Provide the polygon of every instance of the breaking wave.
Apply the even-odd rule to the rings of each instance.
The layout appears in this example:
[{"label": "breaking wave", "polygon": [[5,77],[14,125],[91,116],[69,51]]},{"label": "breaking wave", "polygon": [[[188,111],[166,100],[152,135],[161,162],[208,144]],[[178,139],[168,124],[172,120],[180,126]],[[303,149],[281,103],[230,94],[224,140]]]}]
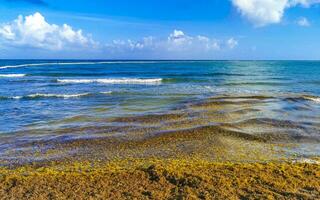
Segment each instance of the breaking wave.
[{"label": "breaking wave", "polygon": [[25,67],[38,66],[55,65],[90,65],[107,64],[127,64],[125,63],[132,64],[144,64],[155,63],[158,61],[106,61],[102,62],[59,62],[41,63],[33,63],[27,64],[13,65],[1,66],[0,69],[15,68]]},{"label": "breaking wave", "polygon": [[[61,98],[65,99],[74,98],[79,98],[81,97],[95,95],[92,93],[88,93],[70,94],[58,94],[40,93],[34,93],[36,94],[32,94],[24,96],[16,96],[10,97],[0,96],[0,100],[13,99],[29,99],[46,98]],[[100,92],[98,93],[104,95],[111,94],[112,94],[112,91],[106,91],[104,92]]]},{"label": "breaking wave", "polygon": [[26,74],[0,74],[0,77],[9,78],[17,78],[26,76]]},{"label": "breaking wave", "polygon": [[93,83],[112,84],[158,84],[162,82],[162,80],[161,78],[149,79],[131,78],[127,78],[129,79],[122,78],[124,79],[58,79],[57,82],[63,83],[80,84]]},{"label": "breaking wave", "polygon": [[303,96],[304,99],[312,101],[318,103],[320,103],[320,97],[312,96]]},{"label": "breaking wave", "polygon": [[71,98],[78,98],[84,96],[88,96],[91,94],[89,93],[73,94],[49,94],[35,93],[37,94],[32,94],[25,96],[17,96],[12,98],[14,99],[31,98],[62,98],[66,99]]}]

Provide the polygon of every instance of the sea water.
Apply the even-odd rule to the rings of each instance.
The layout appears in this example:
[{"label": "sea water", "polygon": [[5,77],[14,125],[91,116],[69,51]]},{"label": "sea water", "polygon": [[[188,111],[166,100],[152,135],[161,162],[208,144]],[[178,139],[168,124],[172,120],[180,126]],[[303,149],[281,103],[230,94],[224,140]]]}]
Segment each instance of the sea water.
[{"label": "sea water", "polygon": [[[57,130],[64,128],[95,126],[104,126],[105,120],[117,117],[138,116],[153,114],[164,114],[187,104],[205,101],[209,98],[223,96],[271,96],[274,100],[254,108],[259,110],[260,115],[250,115],[247,120],[258,120],[262,123],[269,123],[273,120],[281,120],[298,126],[293,134],[309,135],[319,140],[320,106],[320,61],[314,61],[108,61],[98,60],[94,61],[74,60],[0,60],[0,133],[1,137],[13,137],[17,133],[28,136],[31,132],[34,136],[45,132],[40,130],[50,130],[51,136]],[[293,127],[281,126],[280,122],[279,127],[284,131]],[[248,130],[242,129],[249,132],[255,133],[254,129]],[[229,121],[230,125],[237,121]],[[81,134],[86,136],[85,132]]]}]

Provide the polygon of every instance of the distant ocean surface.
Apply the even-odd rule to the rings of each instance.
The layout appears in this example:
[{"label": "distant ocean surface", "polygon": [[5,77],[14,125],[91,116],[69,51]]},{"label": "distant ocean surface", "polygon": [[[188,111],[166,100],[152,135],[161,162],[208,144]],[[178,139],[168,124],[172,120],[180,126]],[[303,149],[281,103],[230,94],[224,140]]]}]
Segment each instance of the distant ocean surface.
[{"label": "distant ocean surface", "polygon": [[[315,136],[319,135],[320,111],[320,62],[316,61],[121,61],[45,60],[0,60],[0,134],[8,136],[8,134],[23,133],[27,134],[32,130],[49,130],[53,133],[60,128],[66,128],[105,125],[103,120],[117,117],[138,116],[152,114],[163,114],[179,108],[189,103],[200,102],[212,97],[227,96],[253,96],[269,97],[270,101],[255,107],[256,113],[249,115],[242,115],[250,119],[269,119],[268,123],[273,120],[282,120],[298,126],[293,134],[310,135]],[[283,125],[282,129],[287,129]],[[228,121],[232,123],[237,121]]]}]

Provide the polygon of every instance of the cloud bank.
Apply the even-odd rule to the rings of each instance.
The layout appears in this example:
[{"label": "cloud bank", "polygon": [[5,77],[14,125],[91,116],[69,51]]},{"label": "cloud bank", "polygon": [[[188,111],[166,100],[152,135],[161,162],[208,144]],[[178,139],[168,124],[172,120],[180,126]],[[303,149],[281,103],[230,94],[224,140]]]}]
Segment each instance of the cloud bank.
[{"label": "cloud bank", "polygon": [[110,42],[97,42],[92,39],[90,35],[84,34],[82,30],[77,30],[67,24],[59,25],[48,23],[44,16],[38,12],[25,17],[21,15],[16,19],[11,22],[0,25],[0,45],[2,48],[12,52],[18,51],[23,53],[24,50],[33,51],[35,55],[43,54],[44,56],[63,55],[75,55],[80,51],[82,56],[93,57],[98,56],[101,58],[170,58],[174,59],[175,57],[184,58],[195,58],[200,57],[211,58],[219,52],[231,51],[238,46],[239,42],[234,37],[230,37],[222,39],[212,38],[202,35],[189,35],[181,30],[174,30],[166,36],[150,36],[142,38],[138,40],[126,39],[115,39]]},{"label": "cloud bank", "polygon": [[284,15],[285,10],[292,7],[298,6],[309,7],[315,4],[320,3],[320,0],[232,0],[233,4],[241,14],[243,16],[253,23],[255,26],[259,27],[264,26],[269,24],[273,24],[280,23]]},{"label": "cloud bank", "polygon": [[17,19],[12,22],[6,24],[0,25],[0,40],[8,45],[16,47],[28,47],[46,49],[51,50],[55,50],[70,49],[75,48],[93,46],[97,44],[89,36],[85,36],[81,30],[75,30],[70,26],[66,24],[60,26],[53,24],[49,24],[41,14],[37,12],[31,15],[24,17],[20,15]]},{"label": "cloud bank", "polygon": [[134,41],[129,39],[127,40],[114,40],[110,43],[106,45],[106,50],[113,54],[118,54],[130,52],[134,53],[141,52],[160,52],[163,54],[187,54],[191,53],[198,54],[213,54],[216,52],[221,51],[232,50],[238,46],[238,42],[235,38],[231,38],[224,40],[219,40],[214,38],[210,38],[202,35],[191,36],[186,34],[181,30],[174,30],[165,38],[158,38],[151,36],[140,39],[142,40]]}]

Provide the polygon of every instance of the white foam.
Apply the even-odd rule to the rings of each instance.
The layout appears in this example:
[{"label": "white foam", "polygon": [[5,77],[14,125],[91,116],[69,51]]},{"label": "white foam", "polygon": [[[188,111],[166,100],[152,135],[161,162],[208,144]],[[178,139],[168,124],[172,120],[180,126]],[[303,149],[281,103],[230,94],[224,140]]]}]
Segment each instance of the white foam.
[{"label": "white foam", "polygon": [[20,99],[24,97],[21,96],[16,96],[12,97],[12,99]]},{"label": "white foam", "polygon": [[[65,99],[72,98],[78,98],[83,96],[87,96],[91,95],[91,93],[87,93],[73,94],[57,94],[39,93],[34,93],[36,94],[32,94],[24,96],[18,96],[8,97],[4,97],[2,98],[9,99],[15,99],[17,100],[25,98],[61,98]],[[104,92],[100,92],[100,94],[106,94],[104,95],[111,94],[112,94],[112,91],[106,91]]]},{"label": "white foam", "polygon": [[300,159],[292,161],[295,163],[301,163],[316,164],[320,164],[320,161],[319,161],[312,159],[306,158],[302,158]]},{"label": "white foam", "polygon": [[57,63],[32,63],[34,64],[29,64],[13,65],[1,66],[0,69],[15,68],[25,67],[32,66],[36,66],[49,65],[53,65]]},{"label": "white foam", "polygon": [[8,78],[12,78],[16,77],[17,78],[26,76],[26,74],[0,74],[0,77]]},{"label": "white foam", "polygon": [[302,97],[307,100],[314,101],[312,102],[320,103],[320,97],[306,96]]},{"label": "white foam", "polygon": [[37,93],[35,94],[27,95],[28,98],[46,97],[59,98],[77,98],[82,96],[86,96],[90,94],[89,93],[73,94],[45,94]]},{"label": "white foam", "polygon": [[27,64],[13,65],[1,66],[0,69],[15,68],[27,67],[34,66],[38,66],[55,65],[90,65],[107,64],[124,64],[128,63],[129,64],[141,64],[156,63],[161,61],[105,61],[103,62],[59,62],[41,63],[33,63]]},{"label": "white foam", "polygon": [[111,94],[113,92],[111,91],[108,91],[104,92],[100,92],[100,94]]},{"label": "white foam", "polygon": [[157,84],[161,83],[162,79],[160,78],[152,79],[148,79],[130,78],[126,78],[128,79],[122,78],[124,79],[58,79],[57,81],[61,83],[69,83],[78,84],[93,83],[112,84]]}]

